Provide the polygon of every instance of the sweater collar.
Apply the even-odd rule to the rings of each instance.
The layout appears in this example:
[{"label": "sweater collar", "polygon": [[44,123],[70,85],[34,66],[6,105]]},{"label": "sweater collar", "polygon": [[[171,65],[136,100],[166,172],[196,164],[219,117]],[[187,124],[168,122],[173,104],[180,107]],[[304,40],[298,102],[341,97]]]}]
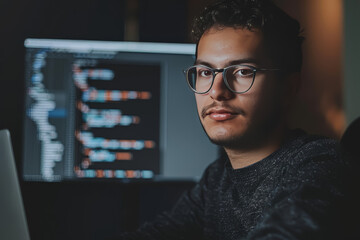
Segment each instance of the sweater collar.
[{"label": "sweater collar", "polygon": [[290,130],[288,135],[286,139],[279,149],[272,153],[270,155],[259,161],[243,168],[237,169],[233,169],[229,159],[226,154],[225,159],[225,168],[228,174],[233,181],[245,183],[252,183],[255,181],[263,179],[268,173],[270,171],[278,165],[280,161],[282,161],[288,151],[290,146],[298,145],[293,142],[296,141],[306,134],[303,130],[299,129]]}]

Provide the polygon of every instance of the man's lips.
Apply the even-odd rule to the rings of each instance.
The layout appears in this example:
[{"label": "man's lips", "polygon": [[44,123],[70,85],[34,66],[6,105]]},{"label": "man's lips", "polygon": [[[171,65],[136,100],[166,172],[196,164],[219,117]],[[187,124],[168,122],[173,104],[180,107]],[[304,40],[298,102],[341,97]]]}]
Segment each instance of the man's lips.
[{"label": "man's lips", "polygon": [[228,120],[233,118],[238,114],[228,109],[223,109],[219,108],[221,109],[210,109],[206,112],[205,116],[209,116],[212,119],[216,121],[223,121]]},{"label": "man's lips", "polygon": [[237,115],[235,114],[230,112],[222,111],[215,111],[208,114],[208,116],[212,119],[216,121],[223,121],[231,119],[235,117]]},{"label": "man's lips", "polygon": [[216,121],[223,121],[227,120],[232,119],[239,115],[244,115],[244,114],[243,110],[238,107],[236,107],[225,105],[220,105],[215,103],[211,103],[213,104],[208,105],[203,108],[201,112],[201,116],[203,119],[207,117],[208,117]]}]

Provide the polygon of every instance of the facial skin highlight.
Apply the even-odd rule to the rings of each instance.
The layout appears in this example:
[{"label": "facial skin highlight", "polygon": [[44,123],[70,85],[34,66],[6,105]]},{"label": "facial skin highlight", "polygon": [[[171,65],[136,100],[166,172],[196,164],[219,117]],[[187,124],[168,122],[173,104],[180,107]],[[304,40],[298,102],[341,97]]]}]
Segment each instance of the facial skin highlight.
[{"label": "facial skin highlight", "polygon": [[[211,141],[224,147],[227,152],[233,150],[246,151],[257,148],[266,143],[267,137],[272,134],[273,130],[278,129],[278,125],[282,124],[282,94],[281,85],[277,74],[271,71],[258,71],[253,86],[248,92],[241,94],[232,93],[226,86],[221,73],[216,75],[213,86],[207,94],[195,94],[199,117],[204,129]],[[269,60],[264,56],[263,41],[263,34],[259,31],[240,28],[225,27],[221,28],[215,26],[204,33],[198,44],[196,64],[200,64],[215,68],[222,68],[236,64],[244,64],[253,66],[259,68],[272,68]]]}]

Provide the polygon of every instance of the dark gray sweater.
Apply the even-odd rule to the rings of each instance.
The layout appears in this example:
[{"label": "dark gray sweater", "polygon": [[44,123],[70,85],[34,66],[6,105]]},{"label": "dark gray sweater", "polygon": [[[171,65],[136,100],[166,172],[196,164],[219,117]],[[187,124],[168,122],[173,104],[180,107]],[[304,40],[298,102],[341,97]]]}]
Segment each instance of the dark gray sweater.
[{"label": "dark gray sweater", "polygon": [[320,137],[307,135],[303,131],[297,130],[292,132],[280,149],[264,159],[254,164],[244,168],[233,170],[227,156],[214,162],[207,168],[198,184],[188,192],[184,193],[172,210],[159,216],[151,223],[144,224],[137,232],[124,234],[121,239],[169,240],[174,239],[220,239],[224,240],[247,239],[326,239],[336,236],[334,232],[341,232],[340,226],[343,219],[338,219],[338,205],[343,197],[342,184],[345,166],[340,155],[336,141]]}]

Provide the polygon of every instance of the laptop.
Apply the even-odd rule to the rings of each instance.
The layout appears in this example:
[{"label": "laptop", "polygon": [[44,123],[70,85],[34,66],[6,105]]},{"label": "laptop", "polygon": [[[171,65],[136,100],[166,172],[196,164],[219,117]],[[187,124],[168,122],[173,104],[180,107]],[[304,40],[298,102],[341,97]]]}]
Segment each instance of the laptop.
[{"label": "laptop", "polygon": [[10,134],[8,130],[0,130],[0,239],[9,240],[30,240],[26,219],[25,213],[20,190],[12,148],[10,138]]}]

